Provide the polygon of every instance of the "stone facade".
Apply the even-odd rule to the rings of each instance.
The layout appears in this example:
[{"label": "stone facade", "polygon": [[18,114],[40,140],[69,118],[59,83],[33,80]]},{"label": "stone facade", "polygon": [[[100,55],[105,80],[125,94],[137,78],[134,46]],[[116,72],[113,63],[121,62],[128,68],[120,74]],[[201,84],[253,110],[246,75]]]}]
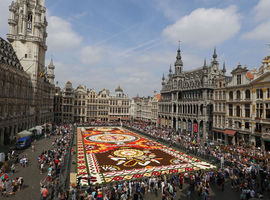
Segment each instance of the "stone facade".
[{"label": "stone facade", "polygon": [[8,21],[9,27],[9,32],[7,36],[9,43],[0,38],[0,88],[1,92],[0,103],[1,118],[0,123],[0,145],[8,145],[15,137],[18,132],[43,124],[54,121],[53,104],[54,106],[54,66],[52,60],[48,68],[48,72],[45,66],[45,56],[47,48],[46,43],[46,39],[47,35],[46,30],[47,25],[46,16],[45,0],[41,2],[34,0],[18,0],[9,6],[10,16]]},{"label": "stone facade", "polygon": [[223,132],[221,130],[225,129],[226,123],[226,105],[227,101],[226,96],[226,87],[228,82],[231,81],[231,77],[227,76],[219,76],[218,78],[217,76],[216,82],[214,88],[214,93],[213,100],[214,98],[213,113],[213,127],[212,132],[214,133],[211,138],[211,140],[218,141],[220,142],[225,139],[224,134],[220,134]]},{"label": "stone facade", "polygon": [[87,121],[93,121],[97,120],[98,114],[98,101],[97,96],[98,98],[96,91],[94,89],[90,89],[90,91],[88,91],[87,109]]},{"label": "stone facade", "polygon": [[67,81],[64,88],[62,92],[62,113],[63,119],[62,123],[69,123],[74,122],[74,109],[73,111],[74,103],[74,90],[70,81]]},{"label": "stone facade", "polygon": [[160,101],[161,97],[162,96],[155,91],[153,97],[137,97],[133,98],[132,103],[133,105],[132,110],[133,116],[132,114],[132,119],[147,122],[153,124],[157,124],[158,116],[158,102]]},{"label": "stone facade", "polygon": [[85,87],[79,86],[74,90],[72,86],[72,83],[68,81],[62,91],[58,85],[57,86],[55,92],[54,103],[55,101],[54,109],[55,113],[55,122],[58,123],[77,122],[100,121],[130,120],[130,100],[128,96],[124,93],[120,86],[115,90],[115,95],[111,95],[109,90],[105,89],[105,88],[98,93],[93,89],[88,90],[85,85]]},{"label": "stone facade", "polygon": [[205,59],[202,67],[189,71],[183,71],[183,65],[180,48],[178,48],[175,64],[175,69],[174,74],[170,65],[170,67],[167,79],[166,80],[164,74],[162,79],[161,100],[159,103],[159,114],[158,125],[161,127],[168,127],[173,128],[181,133],[184,132],[188,132],[192,134],[196,134],[205,140],[208,140],[208,133],[212,127],[213,96],[214,85],[217,77],[225,75],[226,69],[220,70],[217,58],[216,49],[214,50],[213,59],[208,66]]},{"label": "stone facade", "polygon": [[115,89],[115,95],[111,95],[109,101],[109,120],[112,121],[117,121],[130,120],[130,100],[128,96],[129,95],[124,94],[123,90],[119,85],[118,88]]},{"label": "stone facade", "polygon": [[9,7],[10,15],[10,19],[8,20],[9,28],[9,33],[7,34],[7,38],[13,47],[19,60],[24,70],[30,75],[33,91],[33,101],[30,107],[30,113],[35,115],[34,124],[43,124],[47,122],[53,121],[53,110],[54,86],[54,67],[52,62],[48,71],[45,65],[45,57],[47,48],[46,43],[47,34],[46,30],[47,26],[45,0],[41,2],[36,0],[17,0],[16,2],[12,2]]},{"label": "stone facade", "polygon": [[[250,144],[270,150],[270,56],[266,56],[262,61],[262,66],[260,66],[258,72],[256,68],[250,72],[246,67],[242,67],[240,64],[231,72],[232,76],[231,81],[227,82],[225,86],[226,96],[226,114],[224,126],[221,126],[219,120],[215,120],[214,116],[214,127],[213,134],[216,135],[219,131],[221,142],[227,143],[241,143]],[[218,139],[214,136],[214,140]],[[218,93],[218,88],[215,89]]]},{"label": "stone facade", "polygon": [[0,145],[8,145],[14,138],[17,133],[23,130],[30,128],[34,126],[35,114],[30,112],[30,108],[33,103],[33,92],[32,83],[30,79],[30,75],[24,71],[11,44],[4,40],[5,39],[0,38]]},{"label": "stone facade", "polygon": [[74,121],[77,122],[77,121],[81,122],[85,122],[87,118],[87,91],[86,87],[83,88],[80,84],[75,91],[74,89],[74,98],[75,96],[74,103]]},{"label": "stone facade", "polygon": [[63,101],[63,95],[61,89],[58,84],[58,82],[56,82],[55,88],[54,105],[54,122],[58,124],[61,124],[59,123],[63,122],[63,114],[62,116],[63,109],[62,111],[63,107],[62,105]]}]

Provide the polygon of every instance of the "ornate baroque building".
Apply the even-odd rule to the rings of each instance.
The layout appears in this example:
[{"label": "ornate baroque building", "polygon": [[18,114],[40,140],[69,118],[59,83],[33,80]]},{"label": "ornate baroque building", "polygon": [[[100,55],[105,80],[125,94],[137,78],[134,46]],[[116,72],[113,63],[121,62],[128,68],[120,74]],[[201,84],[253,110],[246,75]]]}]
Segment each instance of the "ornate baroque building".
[{"label": "ornate baroque building", "polygon": [[119,85],[115,90],[115,95],[111,95],[110,97],[109,104],[109,120],[112,121],[117,121],[130,120],[130,101],[129,97],[125,94],[124,94],[123,90]]},{"label": "ornate baroque building", "polygon": [[158,102],[160,101],[161,97],[162,96],[155,91],[153,97],[147,96],[149,97],[137,97],[133,98],[132,103],[132,114],[131,118],[134,120],[147,122],[153,124],[157,124],[158,118]]},{"label": "ornate baroque building", "polygon": [[208,139],[208,133],[212,126],[213,96],[213,92],[216,78],[221,75],[221,76],[225,75],[226,69],[220,70],[217,58],[216,49],[214,50],[213,59],[208,66],[205,59],[202,67],[189,71],[183,71],[183,63],[181,57],[180,47],[177,51],[174,74],[170,65],[169,73],[167,78],[163,75],[162,81],[161,100],[159,103],[159,117],[158,122],[160,127],[170,127],[182,132],[188,132],[192,134],[198,134],[201,138]]},{"label": "ornate baroque building", "polygon": [[74,91],[74,97],[75,95],[74,104],[74,121],[77,122],[77,121],[81,122],[85,122],[87,118],[87,90],[85,85],[84,89],[80,84]]},{"label": "ornate baroque building", "polygon": [[[213,134],[215,135],[219,134],[221,137],[214,137],[214,141],[220,139],[220,142],[229,143],[241,143],[250,144],[270,150],[270,56],[266,56],[262,61],[262,64],[257,72],[256,68],[250,72],[246,67],[243,67],[239,64],[231,73],[233,78],[225,85],[226,97],[226,114],[224,126],[221,123],[218,116],[214,118],[214,125]],[[220,91],[217,87],[216,92]],[[218,104],[216,109],[219,109]]]},{"label": "ornate baroque building", "polygon": [[70,81],[67,81],[64,88],[62,92],[62,119],[63,119],[62,123],[69,123],[74,122],[74,109],[73,111],[74,103],[74,90]]},{"label": "ornate baroque building", "polygon": [[98,93],[93,89],[88,90],[87,88],[80,85],[74,90],[72,86],[72,83],[68,81],[62,91],[58,84],[56,86],[54,101],[55,103],[54,108],[55,122],[58,123],[83,122],[94,121],[105,121],[126,120],[130,120],[130,100],[128,96],[124,93],[120,86],[115,90],[115,95],[110,95],[110,91],[105,88]]},{"label": "ornate baroque building", "polygon": [[58,84],[58,81],[56,81],[55,89],[54,104],[54,121],[55,123],[60,124],[62,121],[63,123],[63,113],[62,115],[63,109],[62,111],[63,107],[62,105],[63,101],[63,95],[61,89]]}]

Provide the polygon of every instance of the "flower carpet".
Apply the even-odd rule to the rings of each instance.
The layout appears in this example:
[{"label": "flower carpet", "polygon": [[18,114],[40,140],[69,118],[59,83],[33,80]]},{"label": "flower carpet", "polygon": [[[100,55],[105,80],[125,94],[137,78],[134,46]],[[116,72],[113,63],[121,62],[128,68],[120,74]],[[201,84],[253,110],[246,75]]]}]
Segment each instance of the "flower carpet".
[{"label": "flower carpet", "polygon": [[89,127],[85,128],[78,128],[77,133],[77,177],[81,177],[81,185],[87,185],[88,172],[91,174],[91,183],[93,184],[110,183],[114,181],[127,180],[138,178],[156,176],[164,174],[171,174],[187,172],[198,170],[206,170],[215,168],[215,166],[163,145],[159,143],[120,127]]}]

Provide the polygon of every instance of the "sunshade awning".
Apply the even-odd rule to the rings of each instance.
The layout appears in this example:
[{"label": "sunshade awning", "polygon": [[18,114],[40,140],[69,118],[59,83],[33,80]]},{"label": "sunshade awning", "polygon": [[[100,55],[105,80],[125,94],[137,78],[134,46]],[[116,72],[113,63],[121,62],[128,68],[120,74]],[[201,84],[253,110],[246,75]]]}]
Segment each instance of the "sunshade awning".
[{"label": "sunshade awning", "polygon": [[225,134],[233,136],[235,135],[236,131],[232,130],[228,130],[228,129],[224,131]]},{"label": "sunshade awning", "polygon": [[31,136],[33,133],[29,131],[25,130],[24,131],[17,133],[17,137],[20,137],[18,138],[22,137]]}]

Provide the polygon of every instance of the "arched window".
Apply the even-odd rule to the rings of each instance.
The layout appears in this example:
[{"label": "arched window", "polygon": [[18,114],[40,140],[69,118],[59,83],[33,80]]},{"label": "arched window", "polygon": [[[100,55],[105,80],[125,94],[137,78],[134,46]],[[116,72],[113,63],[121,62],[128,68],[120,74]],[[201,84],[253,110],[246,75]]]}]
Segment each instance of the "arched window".
[{"label": "arched window", "polygon": [[246,99],[250,99],[250,90],[246,90],[245,93]]},{"label": "arched window", "polygon": [[32,31],[32,22],[33,18],[32,13],[28,13],[27,22],[27,29],[28,31]]}]

